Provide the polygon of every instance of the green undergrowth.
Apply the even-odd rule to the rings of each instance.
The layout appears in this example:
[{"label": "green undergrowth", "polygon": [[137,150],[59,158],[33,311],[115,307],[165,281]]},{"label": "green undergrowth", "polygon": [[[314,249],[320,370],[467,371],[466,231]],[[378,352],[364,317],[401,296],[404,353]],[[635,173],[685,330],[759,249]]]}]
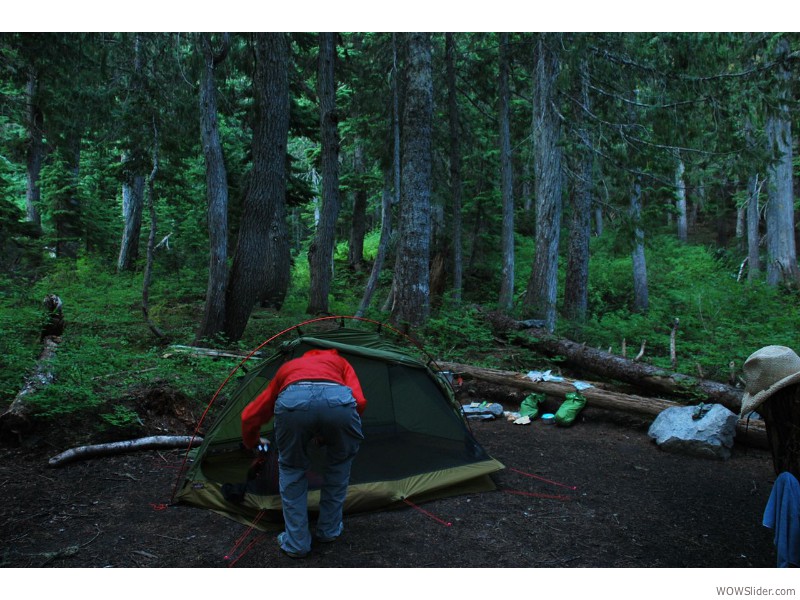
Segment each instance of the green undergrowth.
[{"label": "green undergrowth", "polygon": [[[50,268],[49,274],[34,282],[0,280],[0,402],[7,407],[31,374],[41,347],[39,335],[44,317],[40,303],[48,292],[62,297],[67,328],[51,367],[56,380],[30,399],[41,419],[77,419],[89,431],[128,430],[142,420],[136,406],[129,401],[133,390],[159,386],[175,390],[194,403],[193,414],[200,414],[228,376],[237,370],[220,401],[243,372],[238,358],[213,359],[176,350],[173,345],[191,345],[203,311],[205,277],[189,269],[156,268],[149,296],[150,319],[168,336],[164,341],[152,334],[142,315],[142,273],[117,274],[111,266],[81,260],[72,268]],[[676,371],[724,382],[731,376],[731,362],[738,377],[745,357],[765,344],[783,344],[800,350],[800,318],[797,292],[736,280],[740,259],[699,245],[680,244],[671,235],[653,238],[647,252],[650,307],[645,315],[632,312],[631,258],[603,239],[593,240],[589,287],[589,315],[583,324],[559,319],[556,334],[620,355],[625,344],[628,358],[636,355],[645,342],[642,361],[671,371],[670,336],[676,319]],[[513,339],[527,335],[522,331],[505,338],[492,331],[483,313],[493,308],[491,290],[484,290],[482,303],[474,289],[461,305],[446,298],[435,301],[428,323],[408,333],[429,358],[525,372],[545,365],[559,368],[559,357],[541,357]],[[295,269],[283,310],[255,308],[241,342],[219,346],[242,352],[250,351],[275,335],[307,319],[308,264],[304,253],[295,258]],[[339,249],[330,299],[331,314],[353,315],[369,272],[354,273],[343,265],[346,253]],[[390,317],[380,311],[392,275],[388,269],[365,318],[386,323]],[[521,298],[528,273],[518,264],[518,293]],[[525,262],[532,260],[530,242],[520,241]],[[531,318],[519,304],[510,315],[518,319]]]}]

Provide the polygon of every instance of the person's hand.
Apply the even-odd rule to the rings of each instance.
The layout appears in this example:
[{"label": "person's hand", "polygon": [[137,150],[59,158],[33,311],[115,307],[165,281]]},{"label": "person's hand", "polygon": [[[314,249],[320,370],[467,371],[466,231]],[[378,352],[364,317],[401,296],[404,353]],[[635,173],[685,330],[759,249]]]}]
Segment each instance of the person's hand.
[{"label": "person's hand", "polygon": [[254,451],[259,454],[265,454],[269,451],[270,447],[269,442],[266,438],[261,437],[258,444],[255,448]]}]

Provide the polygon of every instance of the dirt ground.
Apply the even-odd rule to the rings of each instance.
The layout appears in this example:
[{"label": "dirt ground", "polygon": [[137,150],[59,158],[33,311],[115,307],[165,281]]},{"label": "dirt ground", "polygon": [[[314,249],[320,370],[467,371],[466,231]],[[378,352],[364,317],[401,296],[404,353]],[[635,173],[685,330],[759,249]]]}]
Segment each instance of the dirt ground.
[{"label": "dirt ground", "polygon": [[64,449],[0,448],[0,566],[7,568],[194,567],[212,568],[297,567],[395,568],[462,567],[487,568],[738,568],[775,567],[775,556],[771,533],[760,522],[775,477],[767,451],[737,445],[729,461],[664,453],[647,436],[647,422],[588,406],[571,427],[563,428],[537,421],[525,427],[502,420],[470,422],[477,439],[507,468],[495,476],[497,491],[453,497],[397,509],[348,516],[341,540],[315,548],[307,559],[294,560],[280,554],[273,534],[261,534],[213,512],[169,504],[184,453],[180,451],[150,451],[74,462],[58,468],[48,467],[47,459]]}]

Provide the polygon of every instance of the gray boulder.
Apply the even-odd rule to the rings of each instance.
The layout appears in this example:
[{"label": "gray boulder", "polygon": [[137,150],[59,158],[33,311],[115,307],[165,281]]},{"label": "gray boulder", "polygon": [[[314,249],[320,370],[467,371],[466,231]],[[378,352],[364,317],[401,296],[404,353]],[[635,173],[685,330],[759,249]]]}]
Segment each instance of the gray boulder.
[{"label": "gray boulder", "polygon": [[731,455],[738,416],[720,404],[706,405],[668,408],[661,412],[649,428],[648,434],[660,448],[667,451],[711,458],[728,459]]}]

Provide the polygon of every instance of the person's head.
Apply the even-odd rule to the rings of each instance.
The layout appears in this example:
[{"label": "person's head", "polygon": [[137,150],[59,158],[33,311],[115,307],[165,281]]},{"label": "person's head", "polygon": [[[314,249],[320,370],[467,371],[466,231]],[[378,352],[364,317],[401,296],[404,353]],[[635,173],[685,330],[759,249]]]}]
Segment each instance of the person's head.
[{"label": "person's head", "polygon": [[768,399],[789,386],[800,383],[800,357],[791,348],[777,345],[772,345],[761,348],[749,356],[743,366],[745,381],[745,390],[739,416],[743,416],[755,410]]}]

